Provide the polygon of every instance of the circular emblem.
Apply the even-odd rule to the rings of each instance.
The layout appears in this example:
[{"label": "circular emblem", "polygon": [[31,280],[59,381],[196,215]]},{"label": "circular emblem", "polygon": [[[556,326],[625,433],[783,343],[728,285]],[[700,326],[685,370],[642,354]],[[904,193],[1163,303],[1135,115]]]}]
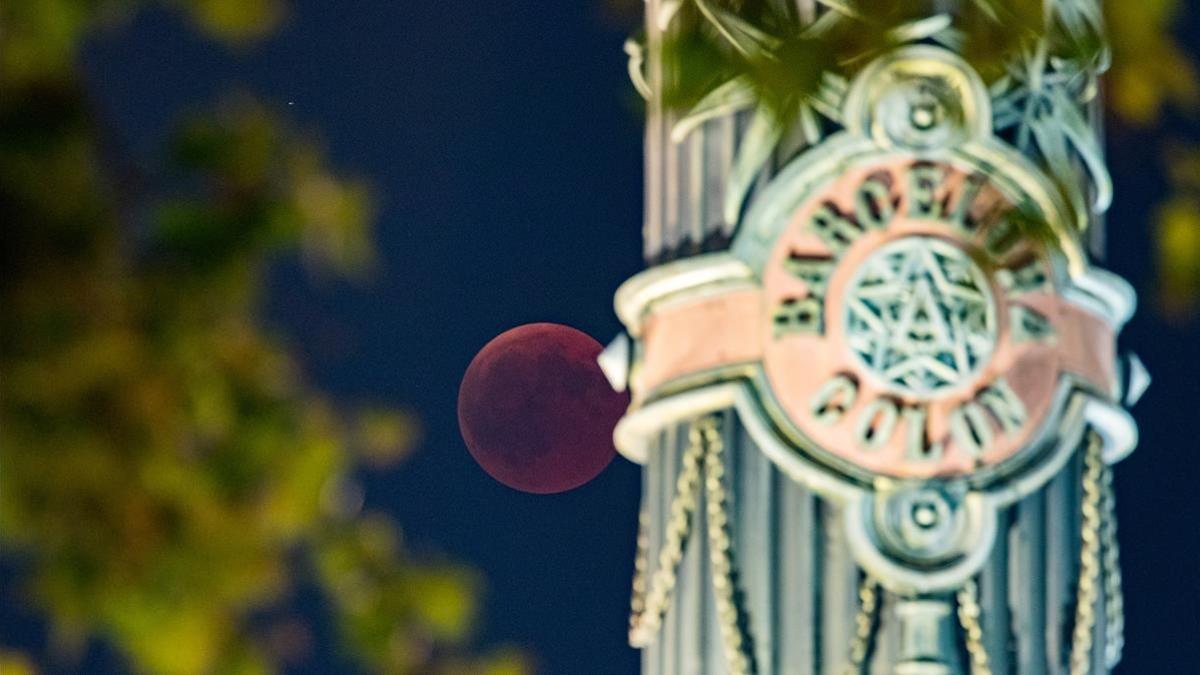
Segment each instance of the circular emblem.
[{"label": "circular emblem", "polygon": [[1136,428],[1110,404],[1118,389],[1114,336],[1133,309],[1132,290],[1089,264],[1055,185],[992,132],[989,91],[968,65],[944,49],[916,44],[882,56],[861,70],[842,100],[844,130],[796,159],[759,192],[739,223],[729,254],[708,254],[670,262],[645,271],[621,287],[615,303],[636,344],[616,340],[602,358],[616,381],[628,382],[634,395],[630,411],[614,432],[618,448],[642,462],[665,430],[700,413],[732,407],[759,448],[789,476],[842,505],[847,543],[859,565],[903,592],[939,592],[957,588],[983,565],[1000,530],[997,510],[1041,487],[1072,454],[1086,425],[1100,431],[1116,456],[1132,447]]},{"label": "circular emblem", "polygon": [[1000,464],[1020,451],[1050,410],[1062,367],[1062,342],[1075,331],[1075,315],[1056,290],[1054,268],[1048,249],[1031,232],[1037,218],[1023,214],[989,177],[969,166],[884,155],[846,172],[802,201],[776,240],[762,271],[768,326],[762,361],[771,400],[801,444],[843,466],[898,477],[964,476]]},{"label": "circular emblem", "polygon": [[862,367],[900,394],[929,395],[958,386],[975,374],[993,352],[997,336],[996,312],[989,284],[981,268],[961,249],[938,238],[915,236],[896,240],[879,248],[862,264],[850,282],[843,311],[843,325],[848,344]]}]

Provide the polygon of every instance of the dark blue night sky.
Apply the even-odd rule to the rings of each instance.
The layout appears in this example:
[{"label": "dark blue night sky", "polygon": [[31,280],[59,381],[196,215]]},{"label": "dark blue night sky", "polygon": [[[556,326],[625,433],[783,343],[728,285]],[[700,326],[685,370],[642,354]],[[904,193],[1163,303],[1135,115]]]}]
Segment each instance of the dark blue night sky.
[{"label": "dark blue night sky", "polygon": [[[624,644],[639,487],[637,467],[620,458],[596,481],[564,496],[526,496],[495,483],[476,467],[458,437],[454,407],[459,378],[475,352],[496,333],[525,322],[554,321],[577,326],[605,342],[619,329],[610,302],[617,284],[640,268],[641,117],[626,75],[621,45],[626,29],[606,15],[600,1],[297,2],[282,32],[266,43],[234,55],[201,40],[171,12],[146,12],[126,30],[94,42],[84,63],[102,112],[134,153],[156,152],[163,133],[179,115],[240,88],[259,94],[323,137],[336,166],[371,180],[379,198],[380,270],[367,282],[311,281],[292,262],[282,261],[274,283],[271,319],[301,352],[310,378],[346,402],[380,402],[413,408],[426,427],[419,454],[393,474],[366,476],[368,508],[385,510],[402,523],[410,547],[470,562],[488,578],[481,637],[486,644],[515,643],[529,647],[544,674],[635,673],[638,655]],[[1148,301],[1125,335],[1157,379],[1135,412],[1142,430],[1142,446],[1116,472],[1129,624],[1123,674],[1200,673],[1200,444],[1194,421],[1200,414],[1198,323],[1165,323]],[[1150,298],[1152,247],[1147,215],[1165,192],[1158,157],[1164,138],[1197,136],[1196,125],[1173,121],[1174,133],[1109,130],[1117,201],[1109,217],[1110,265]],[[328,643],[311,668],[328,671],[339,661]]]}]

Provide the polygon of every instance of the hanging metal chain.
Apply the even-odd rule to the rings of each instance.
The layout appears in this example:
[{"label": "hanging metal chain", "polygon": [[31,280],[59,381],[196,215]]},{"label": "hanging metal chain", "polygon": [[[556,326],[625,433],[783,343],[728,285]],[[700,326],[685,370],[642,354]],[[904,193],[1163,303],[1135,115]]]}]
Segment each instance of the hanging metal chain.
[{"label": "hanging metal chain", "polygon": [[879,582],[870,575],[865,575],[860,582],[858,590],[858,607],[855,618],[855,632],[851,639],[848,664],[844,669],[845,675],[861,675],[864,670],[877,623],[879,607]]},{"label": "hanging metal chain", "polygon": [[690,533],[692,516],[697,504],[701,462],[704,449],[698,434],[689,434],[689,444],[683,455],[681,470],[677,478],[675,495],[672,499],[663,547],[660,551],[657,568],[646,584],[649,567],[649,516],[643,512],[639,520],[638,550],[635,564],[629,634],[630,645],[643,647],[653,643],[658,633],[676,583],[679,563],[682,559],[684,546]]},{"label": "hanging metal chain", "polygon": [[[1112,489],[1112,471],[1102,460],[1102,442],[1097,434],[1091,433],[1085,450],[1082,480],[1080,573],[1076,603],[1076,612],[1070,656],[1070,675],[1089,675],[1092,666],[1091,659],[1101,579],[1103,574],[1106,624],[1105,668],[1110,670],[1119,661],[1124,641],[1123,600],[1116,533],[1115,501]],[[987,652],[982,640],[981,610],[978,603],[978,587],[973,579],[963,586],[957,594],[959,619],[964,631],[967,652],[971,659],[971,675],[991,675]]]},{"label": "hanging metal chain", "polygon": [[646,581],[649,565],[648,554],[650,541],[649,532],[650,517],[644,506],[639,513],[632,590],[630,603],[631,607],[629,622],[629,635],[632,642],[645,614],[646,602]]},{"label": "hanging metal chain", "polygon": [[[719,628],[728,669],[735,675],[753,673],[753,665],[742,630],[733,577],[732,544],[728,530],[727,491],[724,486],[723,441],[718,420],[708,416],[692,424],[671,504],[664,544],[654,574],[649,576],[649,515],[640,513],[630,623],[630,643],[636,646],[647,646],[655,640],[670,602],[699,497],[700,481],[703,473],[711,564]],[[1070,675],[1089,675],[1101,576],[1105,594],[1106,667],[1110,668],[1119,660],[1123,643],[1123,605],[1111,471],[1102,461],[1100,436],[1090,433],[1084,457],[1080,567],[1075,623],[1070,656]],[[845,674],[862,674],[876,627],[879,608],[879,582],[868,575],[860,581],[854,631]],[[957,592],[958,618],[963,628],[972,675],[992,675],[983,637],[977,584],[972,579]]]},{"label": "hanging metal chain", "polygon": [[715,417],[706,417],[693,424],[693,433],[698,434],[707,449],[704,462],[708,532],[711,566],[717,616],[726,664],[731,675],[746,675],[753,672],[752,661],[748,653],[748,642],[742,634],[739,608],[736,602],[730,536],[728,531],[727,494],[723,481],[725,472],[722,456],[724,444],[720,427]]},{"label": "hanging metal chain", "polygon": [[708,541],[718,623],[727,666],[731,675],[748,675],[753,672],[753,662],[748,653],[748,640],[743,636],[733,577],[732,544],[728,530],[727,493],[723,482],[725,471],[722,458],[724,444],[719,423],[715,417],[704,417],[694,422],[689,430],[688,440],[670,509],[670,517],[657,568],[647,582],[649,571],[649,516],[644,510],[640,515],[630,620],[630,643],[641,648],[655,641],[671,599],[698,500],[701,473],[704,477]]},{"label": "hanging metal chain", "polygon": [[1114,668],[1121,658],[1124,644],[1124,617],[1123,596],[1117,530],[1115,495],[1113,488],[1113,471],[1107,464],[1103,469],[1101,483],[1101,511],[1103,522],[1100,535],[1103,552],[1102,564],[1103,568],[1106,628],[1105,633],[1105,664],[1108,669]]},{"label": "hanging metal chain", "polygon": [[1101,573],[1102,485],[1105,466],[1101,455],[1102,445],[1099,435],[1091,432],[1085,450],[1082,480],[1080,573],[1076,601],[1075,622],[1070,655],[1069,669],[1070,675],[1090,675],[1093,635],[1096,623],[1096,610],[1100,589],[1099,585]]},{"label": "hanging metal chain", "polygon": [[983,631],[981,621],[982,611],[978,602],[978,588],[976,582],[972,579],[962,586],[957,594],[957,614],[965,635],[965,645],[970,661],[970,668],[972,675],[991,675],[992,673],[986,648],[983,642]]}]

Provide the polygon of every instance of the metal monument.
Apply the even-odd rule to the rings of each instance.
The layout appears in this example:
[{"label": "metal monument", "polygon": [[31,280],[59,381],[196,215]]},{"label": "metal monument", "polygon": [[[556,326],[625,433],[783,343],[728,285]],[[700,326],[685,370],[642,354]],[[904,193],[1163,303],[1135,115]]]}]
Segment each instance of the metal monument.
[{"label": "metal monument", "polygon": [[[1135,448],[1137,430],[1126,410],[1149,382],[1136,357],[1119,353],[1116,337],[1136,305],[1129,285],[1095,264],[1102,249],[1099,221],[1111,193],[1095,122],[1102,57],[1083,64],[1055,58],[1050,44],[1034,44],[987,84],[963,56],[952,11],[896,26],[894,46],[824,76],[790,131],[774,127],[735,78],[690,112],[664,106],[661,46],[675,28],[679,2],[648,0],[646,44],[629,46],[633,80],[647,100],[645,253],[650,266],[618,289],[615,307],[627,330],[600,357],[612,383],[632,392],[632,406],[615,431],[618,449],[644,467],[644,490],[630,629],[647,673],[897,673],[903,675],[1108,672],[1120,659],[1124,623],[1110,466]],[[1045,18],[1065,32],[1101,33],[1099,8],[1089,0],[1047,2]],[[798,1],[792,4],[803,31],[820,31],[852,18],[848,4]],[[764,40],[714,3],[696,2],[732,39]]]}]

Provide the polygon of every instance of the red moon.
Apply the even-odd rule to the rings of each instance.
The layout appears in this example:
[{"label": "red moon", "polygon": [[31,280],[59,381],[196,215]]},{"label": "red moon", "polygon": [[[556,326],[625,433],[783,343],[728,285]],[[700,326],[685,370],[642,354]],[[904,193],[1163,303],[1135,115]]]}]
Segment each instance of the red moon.
[{"label": "red moon", "polygon": [[616,455],[611,434],[630,402],[626,393],[613,391],[596,360],[603,347],[587,334],[567,326],[549,323],[532,323],[508,330],[490,341],[472,360],[461,383],[458,399],[458,419],[462,436],[471,455],[488,474],[505,485],[521,491],[542,494],[562,492],[583,485],[600,473]]}]

